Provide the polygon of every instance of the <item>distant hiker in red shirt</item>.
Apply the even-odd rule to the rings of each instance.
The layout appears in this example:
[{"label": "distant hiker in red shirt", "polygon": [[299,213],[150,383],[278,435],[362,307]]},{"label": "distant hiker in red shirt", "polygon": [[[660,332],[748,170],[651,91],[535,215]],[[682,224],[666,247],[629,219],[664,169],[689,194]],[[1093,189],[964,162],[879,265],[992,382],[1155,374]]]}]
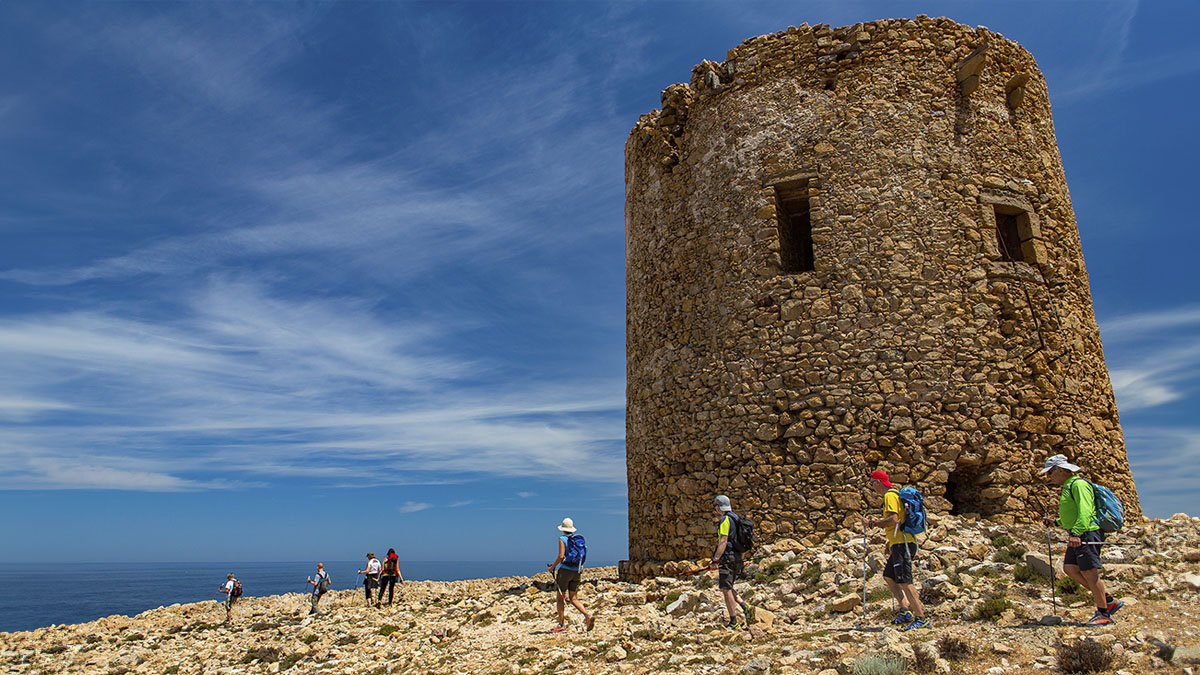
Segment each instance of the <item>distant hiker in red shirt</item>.
[{"label": "distant hiker in red shirt", "polygon": [[380,578],[380,585],[376,607],[381,607],[383,602],[384,590],[387,589],[388,595],[387,605],[393,604],[393,593],[397,581],[403,582],[402,576],[398,568],[398,557],[393,547],[389,548],[388,552],[383,563]]}]

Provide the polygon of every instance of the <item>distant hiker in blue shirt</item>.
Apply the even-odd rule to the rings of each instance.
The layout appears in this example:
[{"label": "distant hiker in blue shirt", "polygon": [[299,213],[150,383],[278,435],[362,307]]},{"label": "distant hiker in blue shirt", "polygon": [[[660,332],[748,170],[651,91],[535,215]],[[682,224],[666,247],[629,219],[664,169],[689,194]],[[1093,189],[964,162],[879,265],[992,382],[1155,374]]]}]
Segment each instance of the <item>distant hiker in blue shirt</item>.
[{"label": "distant hiker in blue shirt", "polygon": [[554,579],[557,591],[557,599],[556,603],[558,624],[551,632],[557,633],[565,631],[565,609],[564,594],[568,596],[569,601],[583,614],[586,630],[591,631],[594,625],[594,616],[587,611],[578,599],[577,594],[581,578],[581,571],[586,558],[586,543],[582,535],[577,534],[571,518],[564,518],[557,529],[563,534],[558,537],[558,553],[555,561],[548,565],[548,569]]}]

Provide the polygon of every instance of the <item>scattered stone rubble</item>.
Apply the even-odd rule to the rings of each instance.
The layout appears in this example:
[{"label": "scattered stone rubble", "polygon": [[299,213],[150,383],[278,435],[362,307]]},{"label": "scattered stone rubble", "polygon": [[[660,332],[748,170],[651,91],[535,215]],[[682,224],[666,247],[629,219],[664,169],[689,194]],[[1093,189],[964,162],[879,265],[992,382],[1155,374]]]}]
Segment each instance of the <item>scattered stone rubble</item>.
[{"label": "scattered stone rubble", "polygon": [[[81,625],[48,627],[29,632],[0,633],[0,673],[194,674],[329,673],[812,673],[845,675],[863,655],[890,655],[927,664],[933,673],[1054,672],[1057,646],[1088,636],[1117,655],[1117,673],[1178,672],[1200,653],[1200,519],[1180,514],[1166,520],[1145,521],[1118,535],[1119,544],[1104,551],[1112,591],[1127,602],[1112,629],[1086,629],[1072,624],[1090,617],[1089,600],[1058,595],[1059,613],[1070,620],[1059,627],[1038,624],[1052,610],[1047,580],[1015,581],[1014,573],[1021,560],[1045,555],[1044,530],[951,516],[936,519],[919,558],[918,583],[929,600],[933,629],[903,634],[890,627],[891,605],[880,574],[884,542],[877,537],[867,542],[867,606],[861,604],[863,545],[861,534],[842,529],[814,547],[787,538],[762,548],[748,571],[756,577],[739,584],[739,593],[757,609],[752,627],[741,631],[723,629],[724,609],[712,575],[649,578],[639,583],[618,582],[615,568],[587,569],[581,595],[587,605],[598,609],[596,629],[587,633],[576,614],[567,633],[552,634],[555,595],[548,576],[403,583],[399,603],[379,610],[365,606],[359,591],[337,591],[322,601],[322,615],[309,619],[306,596],[244,597],[236,607],[234,626],[222,626],[224,612],[218,601],[163,607],[133,617],[113,616]],[[943,636],[962,637],[975,653],[952,663],[937,651]],[[994,620],[964,618],[997,592],[1011,602]]]},{"label": "scattered stone rubble", "polygon": [[1035,521],[1039,504],[1030,498],[1043,458],[1063,451],[1121,496],[1131,513],[1140,513],[1093,309],[1080,239],[1057,145],[1046,83],[1029,51],[993,31],[920,15],[840,27],[803,25],[747,40],[729,51],[724,61],[699,63],[689,80],[662,92],[662,108],[642,116],[626,141],[627,438],[631,561],[620,570],[628,580],[659,574],[663,563],[701,556],[708,545],[712,496],[727,493],[738,511],[755,518],[762,538],[823,536],[854,524],[867,497],[864,476],[877,467],[922,490],[932,511]]}]

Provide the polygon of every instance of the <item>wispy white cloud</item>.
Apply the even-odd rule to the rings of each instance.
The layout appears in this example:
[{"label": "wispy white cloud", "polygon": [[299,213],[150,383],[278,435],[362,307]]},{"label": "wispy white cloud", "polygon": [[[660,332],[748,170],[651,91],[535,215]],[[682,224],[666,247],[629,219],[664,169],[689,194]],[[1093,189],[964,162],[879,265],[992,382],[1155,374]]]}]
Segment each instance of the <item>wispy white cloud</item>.
[{"label": "wispy white cloud", "polygon": [[422,511],[433,507],[430,503],[407,501],[402,505],[397,507],[397,510],[402,513],[410,513]]},{"label": "wispy white cloud", "polygon": [[[292,478],[347,484],[435,483],[463,475],[574,476],[584,480],[614,481],[622,479],[623,397],[619,378],[595,382],[488,382],[494,365],[447,355],[439,348],[455,322],[420,323],[381,318],[359,299],[284,300],[251,283],[222,283],[193,294],[180,317],[156,323],[101,311],[0,319],[0,412],[23,423],[0,429],[0,441],[21,468],[0,468],[0,488],[40,482],[63,487],[71,482],[65,466],[89,467],[76,475],[80,486],[102,484],[161,490],[232,486],[231,474],[257,481]],[[131,469],[152,466],[161,478],[139,477]]]},{"label": "wispy white cloud", "polygon": [[[620,142],[626,122],[615,115],[598,116],[588,86],[592,76],[569,57],[559,57],[518,78],[497,78],[493,72],[468,72],[451,83],[432,78],[425,82],[427,113],[444,119],[441,125],[394,139],[395,146],[381,152],[379,139],[346,129],[341,109],[314,101],[281,83],[276,73],[294,53],[311,20],[287,18],[276,23],[256,14],[231,33],[204,30],[163,17],[135,21],[95,36],[63,36],[90,45],[100,57],[131,65],[157,85],[174,93],[141,124],[170,154],[192,158],[190,176],[248,201],[232,212],[199,204],[180,233],[142,243],[123,253],[75,266],[0,270],[0,278],[33,285],[59,285],[140,275],[186,275],[267,256],[331,255],[340,264],[394,280],[419,279],[431,269],[468,260],[483,266],[532,248],[553,247],[614,224],[577,219],[570,228],[547,228],[537,209],[558,208],[565,194],[594,194],[604,183],[619,194]],[[595,163],[573,161],[577,156],[610,157],[612,172]],[[210,155],[212,148],[237,148],[236,162]],[[97,205],[83,202],[79,207],[94,215]]]},{"label": "wispy white cloud", "polygon": [[1051,95],[1055,102],[1074,102],[1092,100],[1099,96],[1135,87],[1171,80],[1200,71],[1200,52],[1183,43],[1172,45],[1168,53],[1158,50],[1144,58],[1130,57],[1130,39],[1139,8],[1138,0],[1120,0],[1100,5],[1107,9],[1099,15],[1104,17],[1101,25],[1092,33],[1094,40],[1088,57],[1077,59],[1078,65],[1065,77],[1059,78],[1063,86],[1051,86]]},{"label": "wispy white cloud", "polygon": [[1176,401],[1195,392],[1200,373],[1200,308],[1187,306],[1168,310],[1160,310],[1116,317],[1101,322],[1101,334],[1104,341],[1110,376],[1120,409],[1124,412],[1157,406]]},{"label": "wispy white cloud", "polygon": [[462,501],[458,501],[450,504],[449,503],[448,508],[456,508],[466,506],[473,504],[473,500],[466,500]]},{"label": "wispy white cloud", "polygon": [[516,493],[517,496],[524,499],[532,497],[537,495],[535,493],[526,491],[521,491]]},{"label": "wispy white cloud", "polygon": [[1191,498],[1200,482],[1200,428],[1127,425],[1125,429],[1126,445],[1143,509],[1153,517],[1165,517],[1177,512],[1194,510],[1194,502]]}]

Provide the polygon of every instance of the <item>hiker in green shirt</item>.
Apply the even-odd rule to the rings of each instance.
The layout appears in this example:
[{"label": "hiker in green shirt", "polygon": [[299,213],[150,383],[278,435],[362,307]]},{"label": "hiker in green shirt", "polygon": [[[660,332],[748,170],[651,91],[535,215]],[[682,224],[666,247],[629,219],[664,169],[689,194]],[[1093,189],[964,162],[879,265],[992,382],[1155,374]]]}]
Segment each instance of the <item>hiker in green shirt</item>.
[{"label": "hiker in green shirt", "polygon": [[1060,497],[1058,519],[1053,519],[1048,513],[1045,517],[1046,526],[1057,524],[1068,531],[1068,545],[1063,563],[1063,570],[1067,575],[1092,593],[1096,608],[1095,615],[1084,625],[1094,627],[1114,625],[1112,614],[1125,604],[1108,595],[1101,575],[1100,543],[1104,541],[1104,534],[1099,527],[1093,484],[1075,474],[1081,468],[1069,462],[1065,455],[1059,454],[1046,459],[1042,472],[1052,484],[1062,486]]}]

